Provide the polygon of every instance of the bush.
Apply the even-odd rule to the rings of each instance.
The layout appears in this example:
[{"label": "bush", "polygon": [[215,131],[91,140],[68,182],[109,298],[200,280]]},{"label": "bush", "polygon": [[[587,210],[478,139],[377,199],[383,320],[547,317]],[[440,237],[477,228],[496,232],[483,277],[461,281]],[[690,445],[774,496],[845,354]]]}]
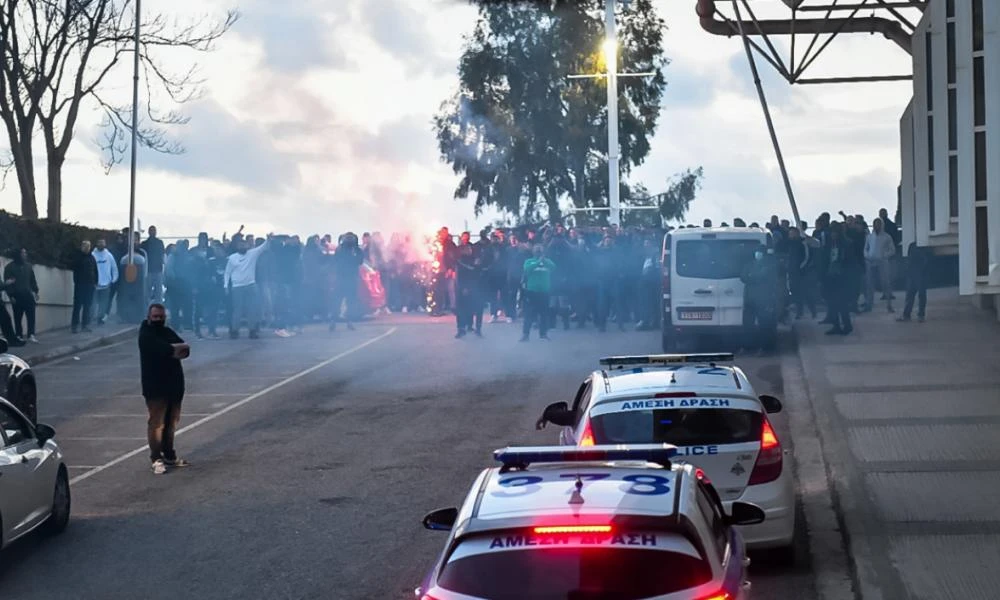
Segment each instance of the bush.
[{"label": "bush", "polygon": [[99,237],[107,240],[109,247],[114,243],[117,234],[113,231],[89,228],[75,224],[62,223],[56,224],[40,220],[32,220],[0,210],[0,249],[7,258],[20,248],[26,248],[29,255],[29,261],[34,264],[67,269],[71,268],[74,255],[83,240],[90,240],[93,244]]}]

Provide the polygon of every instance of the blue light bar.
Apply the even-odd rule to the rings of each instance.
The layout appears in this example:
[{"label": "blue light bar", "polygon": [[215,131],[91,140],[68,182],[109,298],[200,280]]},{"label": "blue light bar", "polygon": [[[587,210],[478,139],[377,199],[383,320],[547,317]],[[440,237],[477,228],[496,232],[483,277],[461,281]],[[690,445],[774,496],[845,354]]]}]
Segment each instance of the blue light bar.
[{"label": "blue light bar", "polygon": [[600,359],[599,364],[606,367],[616,368],[635,367],[641,367],[646,366],[651,367],[675,364],[698,364],[732,362],[736,359],[733,353],[715,353],[713,354],[675,354],[641,355],[605,357]]},{"label": "blue light bar", "polygon": [[553,446],[511,447],[494,450],[494,459],[506,466],[523,466],[540,463],[604,462],[619,461],[643,461],[668,465],[670,458],[677,454],[677,448],[669,444],[624,444],[620,445],[604,445],[585,447]]}]

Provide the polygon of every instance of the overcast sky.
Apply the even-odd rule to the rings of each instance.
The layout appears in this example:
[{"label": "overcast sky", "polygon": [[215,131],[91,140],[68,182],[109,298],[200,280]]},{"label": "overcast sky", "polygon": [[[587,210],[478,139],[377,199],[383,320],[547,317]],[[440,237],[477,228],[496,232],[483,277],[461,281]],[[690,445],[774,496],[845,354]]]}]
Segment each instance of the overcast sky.
[{"label": "overcast sky", "polygon": [[[138,214],[144,225],[158,224],[163,236],[192,236],[204,229],[217,236],[246,224],[249,232],[292,231],[301,233],[404,229],[429,231],[440,225],[477,227],[470,200],[452,200],[456,178],[439,159],[430,122],[439,105],[455,89],[462,37],[475,22],[475,11],[460,0],[299,0],[283,3],[266,0],[238,0],[242,18],[211,55],[199,58],[207,84],[204,98],[184,108],[191,122],[176,133],[188,152],[181,156],[160,156],[144,150],[139,157]],[[705,34],[699,27],[692,0],[659,0],[656,5],[670,27],[666,37],[668,87],[650,156],[632,177],[655,192],[665,189],[669,176],[688,167],[705,167],[705,186],[692,208],[690,219],[730,220],[739,215],[750,221],[791,214],[740,41]],[[822,210],[872,213],[884,205],[894,209],[899,174],[898,121],[911,93],[910,83],[792,87],[760,60],[763,77],[803,218],[811,220]],[[95,142],[100,114],[84,111],[64,174],[64,219],[95,226],[120,227],[128,223],[128,162],[104,176]],[[812,76],[909,73],[909,56],[880,36],[840,36],[811,70]],[[219,0],[186,3],[146,0],[144,10],[178,12],[223,10],[233,3]],[[0,197],[1,208],[19,212],[16,178],[11,177]],[[759,0],[760,15],[788,13],[777,0]],[[44,215],[44,172],[39,172],[39,206]],[[128,86],[116,84],[126,102]]]}]

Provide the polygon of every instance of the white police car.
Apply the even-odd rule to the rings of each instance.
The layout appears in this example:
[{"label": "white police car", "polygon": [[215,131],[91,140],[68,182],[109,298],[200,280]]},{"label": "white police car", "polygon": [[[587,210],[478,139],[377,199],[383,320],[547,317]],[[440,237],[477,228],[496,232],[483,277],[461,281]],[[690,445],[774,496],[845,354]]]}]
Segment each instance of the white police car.
[{"label": "white police car", "polygon": [[759,522],[765,517],[759,507],[737,502],[732,507],[733,516],[726,517],[714,489],[699,478],[694,466],[669,463],[677,448],[664,444],[623,446],[506,448],[493,453],[504,466],[484,470],[476,479],[461,508],[440,509],[423,518],[427,529],[452,531],[442,554],[415,595],[422,600],[523,600],[564,599],[641,600],[747,600],[750,586],[746,579],[747,564],[742,537],[732,524]]},{"label": "white police car", "polygon": [[793,475],[783,462],[783,448],[766,414],[781,411],[781,401],[771,396],[757,396],[745,374],[737,367],[718,364],[735,360],[732,354],[695,354],[609,357],[601,360],[602,370],[593,372],[581,385],[571,407],[563,401],[547,407],[537,425],[540,430],[548,422],[563,426],[559,443],[566,445],[669,443],[678,447],[678,457],[701,468],[717,489],[728,511],[736,500],[761,506],[767,517],[763,523],[742,530],[750,549],[769,549],[778,561],[794,562],[795,502]]}]

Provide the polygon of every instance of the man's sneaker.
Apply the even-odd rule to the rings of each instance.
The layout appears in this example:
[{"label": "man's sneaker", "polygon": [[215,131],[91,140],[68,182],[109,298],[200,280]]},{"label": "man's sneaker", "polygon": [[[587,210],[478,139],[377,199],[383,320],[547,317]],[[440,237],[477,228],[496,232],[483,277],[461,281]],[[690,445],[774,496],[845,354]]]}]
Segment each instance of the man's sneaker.
[{"label": "man's sneaker", "polygon": [[181,468],[191,466],[191,463],[182,458],[178,457],[172,460],[166,459],[162,461],[167,467],[174,468]]},{"label": "man's sneaker", "polygon": [[32,335],[28,337],[28,340],[33,343],[39,343],[39,341],[35,335]]},{"label": "man's sneaker", "polygon": [[166,464],[162,459],[158,459],[152,463],[152,470],[154,474],[159,475],[165,474],[167,470]]},{"label": "man's sneaker", "polygon": [[896,319],[897,322],[908,322],[912,319],[908,316],[903,315],[905,316],[901,316]]},{"label": "man's sneaker", "polygon": [[285,329],[276,329],[274,333],[275,333],[276,336],[284,338],[288,338],[292,336],[290,332]]},{"label": "man's sneaker", "polygon": [[918,322],[923,323],[925,322],[925,317],[923,316],[918,316]]}]

